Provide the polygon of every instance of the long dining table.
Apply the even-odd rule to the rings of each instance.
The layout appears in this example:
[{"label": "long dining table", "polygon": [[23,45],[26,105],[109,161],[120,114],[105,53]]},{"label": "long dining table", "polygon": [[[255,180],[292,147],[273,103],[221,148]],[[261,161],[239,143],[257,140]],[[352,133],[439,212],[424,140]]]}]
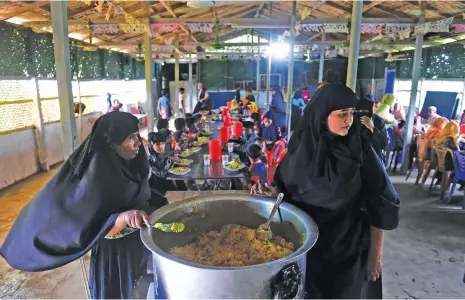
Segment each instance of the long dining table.
[{"label": "long dining table", "polygon": [[[209,144],[207,143],[200,146],[201,150],[185,158],[194,160],[189,167],[191,171],[184,175],[175,175],[170,173],[167,178],[168,180],[181,181],[194,181],[196,180],[213,181],[208,187],[213,190],[219,189],[221,180],[228,180],[231,186],[233,179],[240,179],[245,177],[245,170],[233,171],[229,171],[225,169],[221,160],[216,161],[211,159],[209,165],[205,165],[203,157],[205,154],[209,154]],[[209,139],[219,139],[219,128],[223,126],[223,121],[217,121],[210,124],[212,134]],[[222,147],[222,155],[228,155],[230,161],[238,156],[236,153],[228,153],[227,147]],[[197,184],[197,190],[201,190]]]}]

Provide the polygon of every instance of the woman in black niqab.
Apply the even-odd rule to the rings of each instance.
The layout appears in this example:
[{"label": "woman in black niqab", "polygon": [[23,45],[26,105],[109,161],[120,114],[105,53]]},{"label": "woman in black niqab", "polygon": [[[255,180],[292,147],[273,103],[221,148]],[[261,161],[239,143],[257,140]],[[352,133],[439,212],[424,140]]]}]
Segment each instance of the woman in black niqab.
[{"label": "woman in black niqab", "polygon": [[[92,249],[89,284],[92,298],[127,298],[131,296],[134,280],[146,274],[148,252],[143,245],[136,230],[127,226],[122,231],[134,233],[112,239],[106,238],[107,234],[114,231],[115,223],[120,224],[123,220],[123,228],[129,214],[141,216],[151,212],[156,208],[148,204],[152,194],[148,184],[149,168],[146,153],[138,135],[138,120],[132,114],[121,112],[111,112],[99,118],[94,125],[91,133],[75,152],[65,161],[63,165],[44,187],[21,211],[1,248],[0,253],[13,268],[25,271],[44,271],[60,267],[77,259]],[[127,139],[132,139],[135,157],[122,158],[120,149]],[[137,143],[140,149],[137,153]]]},{"label": "woman in black niqab", "polygon": [[[373,214],[371,209],[367,211],[366,200],[371,197],[362,183],[365,175],[363,165],[365,158],[364,151],[372,151],[370,147],[365,148],[360,138],[359,131],[360,126],[352,126],[356,96],[347,86],[336,84],[328,84],[318,90],[306,107],[301,122],[289,142],[288,153],[279,166],[275,175],[276,188],[285,194],[285,200],[306,211],[317,223],[319,230],[319,238],[314,248],[310,250],[307,257],[306,288],[309,298],[325,298],[329,299],[346,298],[364,298],[367,294],[367,279],[368,257],[370,249],[370,224],[383,224],[382,229],[393,229],[397,224],[396,213],[386,215],[390,220],[383,223],[376,219],[382,214]],[[339,118],[337,123],[333,123],[334,118]],[[380,188],[377,193],[383,193]]]}]

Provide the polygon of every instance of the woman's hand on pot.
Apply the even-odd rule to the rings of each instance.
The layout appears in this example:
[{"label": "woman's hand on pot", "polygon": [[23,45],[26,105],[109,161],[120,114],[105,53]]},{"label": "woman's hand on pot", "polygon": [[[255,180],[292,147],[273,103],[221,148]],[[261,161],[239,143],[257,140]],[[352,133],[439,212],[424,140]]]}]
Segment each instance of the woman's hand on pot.
[{"label": "woman's hand on pot", "polygon": [[144,223],[149,227],[151,227],[149,219],[147,215],[144,211],[140,210],[129,210],[131,211],[126,211],[122,213],[118,216],[118,219],[120,219],[124,220],[129,227],[140,229]]},{"label": "woman's hand on pot", "polygon": [[368,260],[367,271],[367,280],[373,282],[374,282],[381,277],[382,271],[382,263],[381,258],[377,258],[369,256]]},{"label": "woman's hand on pot", "polygon": [[366,116],[362,116],[360,119],[362,124],[367,128],[373,133],[374,131],[374,124],[372,119]]}]

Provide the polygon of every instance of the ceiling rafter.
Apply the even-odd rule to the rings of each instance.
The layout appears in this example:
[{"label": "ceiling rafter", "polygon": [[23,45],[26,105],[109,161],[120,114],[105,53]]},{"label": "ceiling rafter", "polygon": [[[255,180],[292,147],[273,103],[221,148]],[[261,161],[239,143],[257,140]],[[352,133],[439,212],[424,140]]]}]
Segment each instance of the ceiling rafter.
[{"label": "ceiling rafter", "polygon": [[5,14],[0,17],[0,21],[3,21],[30,11],[40,8],[46,5],[48,5],[48,2],[37,1],[31,4],[22,5],[24,6],[17,8],[16,8],[10,12]]}]

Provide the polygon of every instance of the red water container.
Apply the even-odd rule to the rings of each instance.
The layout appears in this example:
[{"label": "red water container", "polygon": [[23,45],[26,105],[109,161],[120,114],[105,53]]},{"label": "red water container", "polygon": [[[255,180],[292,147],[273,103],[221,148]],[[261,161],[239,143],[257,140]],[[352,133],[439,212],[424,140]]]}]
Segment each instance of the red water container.
[{"label": "red water container", "polygon": [[231,102],[232,101],[229,101],[225,104],[227,104],[227,108],[230,109],[232,105]]},{"label": "red water container", "polygon": [[225,127],[229,127],[231,124],[231,119],[229,115],[225,115],[227,116],[224,116],[223,120],[224,124]]},{"label": "red water container", "polygon": [[220,139],[221,143],[227,143],[230,137],[230,134],[229,127],[222,127],[219,129]]},{"label": "red water container", "polygon": [[228,115],[229,109],[226,107],[222,107],[222,113],[223,117]]},{"label": "red water container", "polygon": [[240,122],[233,122],[233,135],[238,138],[242,136],[243,124]]},{"label": "red water container", "polygon": [[216,139],[209,141],[209,149],[210,159],[213,160],[221,160],[222,158],[222,150],[221,141]]}]

